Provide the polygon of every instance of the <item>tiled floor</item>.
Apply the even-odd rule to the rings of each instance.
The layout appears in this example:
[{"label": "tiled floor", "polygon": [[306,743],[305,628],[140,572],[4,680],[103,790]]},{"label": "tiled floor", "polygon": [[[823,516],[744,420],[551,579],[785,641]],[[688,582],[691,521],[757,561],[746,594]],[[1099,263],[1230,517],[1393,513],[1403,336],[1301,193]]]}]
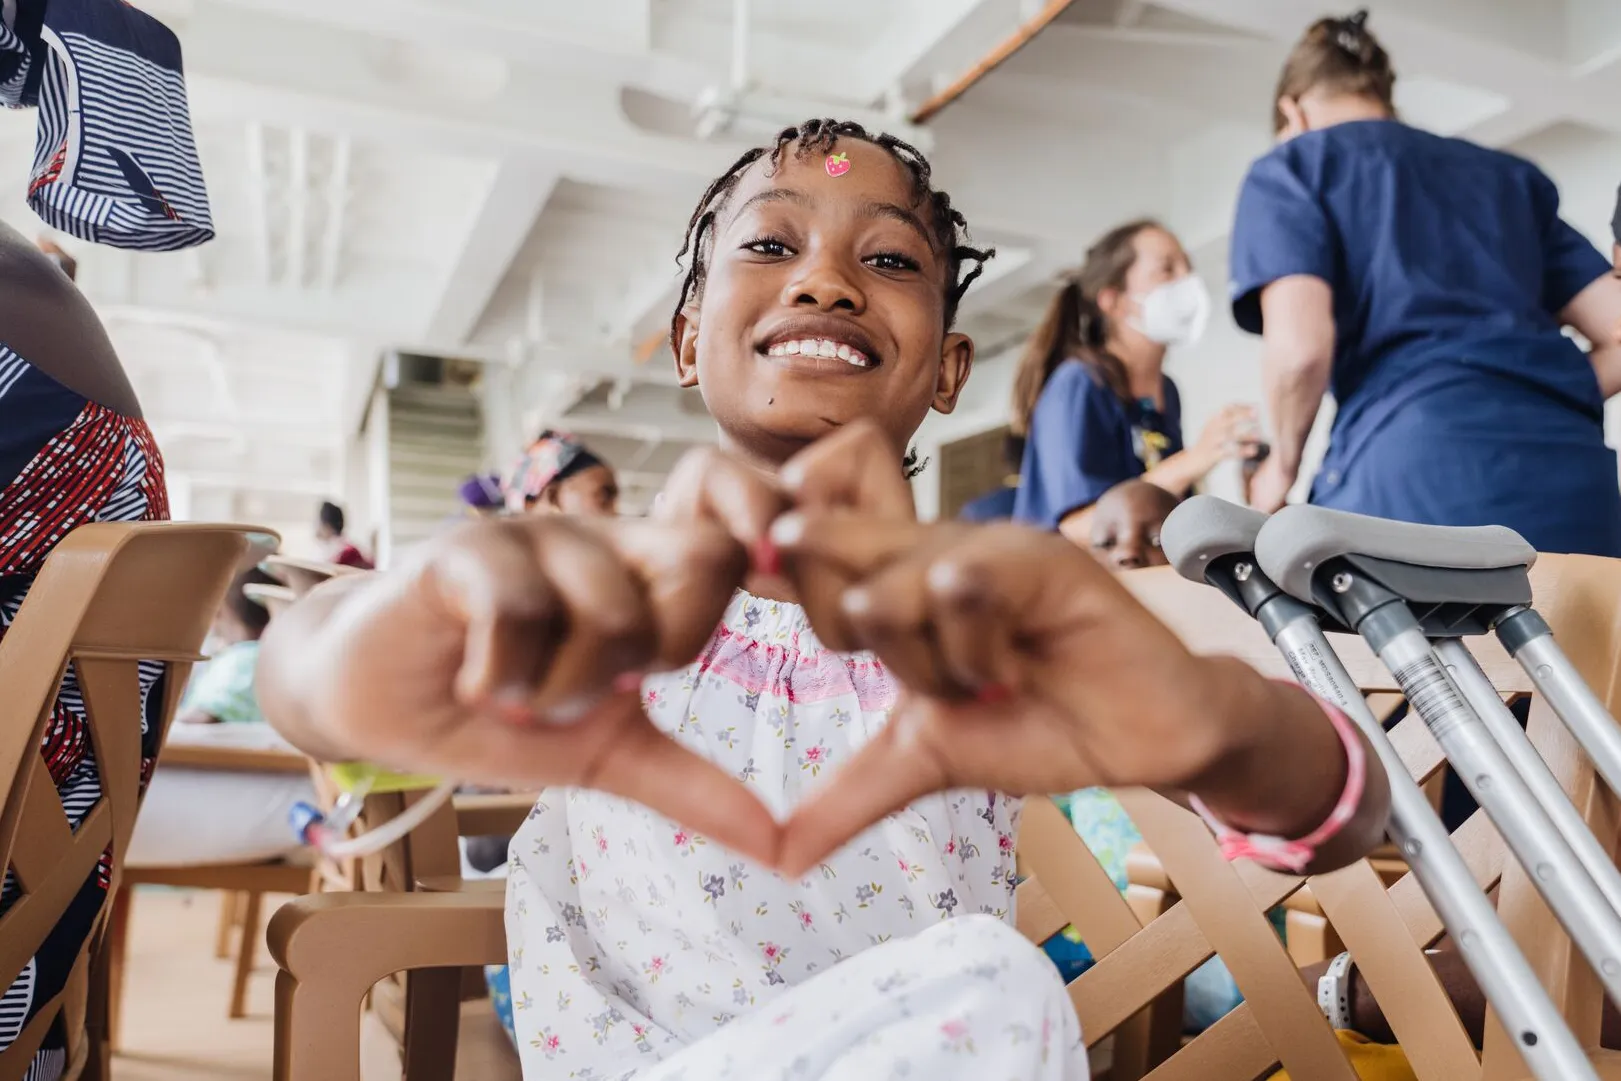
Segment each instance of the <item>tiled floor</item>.
[{"label": "tiled floor", "polygon": [[[271,1075],[272,1019],[274,966],[261,947],[248,1001],[249,1017],[234,1022],[226,1018],[233,963],[214,958],[214,938],[219,909],[219,894],[161,889],[139,889],[131,915],[127,982],[124,990],[122,1048],[114,1058],[113,1081],[268,1081]],[[272,912],[281,899],[266,898],[265,912]]]}]

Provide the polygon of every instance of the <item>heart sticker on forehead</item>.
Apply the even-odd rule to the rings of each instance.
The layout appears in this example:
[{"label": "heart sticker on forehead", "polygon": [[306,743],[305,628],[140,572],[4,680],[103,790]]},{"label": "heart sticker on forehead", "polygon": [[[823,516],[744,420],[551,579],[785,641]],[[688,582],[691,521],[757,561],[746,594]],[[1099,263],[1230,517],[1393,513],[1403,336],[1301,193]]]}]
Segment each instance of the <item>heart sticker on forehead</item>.
[{"label": "heart sticker on forehead", "polygon": [[836,154],[830,154],[826,157],[825,166],[828,175],[835,178],[843,175],[850,170],[851,164],[846,153],[841,152]]}]

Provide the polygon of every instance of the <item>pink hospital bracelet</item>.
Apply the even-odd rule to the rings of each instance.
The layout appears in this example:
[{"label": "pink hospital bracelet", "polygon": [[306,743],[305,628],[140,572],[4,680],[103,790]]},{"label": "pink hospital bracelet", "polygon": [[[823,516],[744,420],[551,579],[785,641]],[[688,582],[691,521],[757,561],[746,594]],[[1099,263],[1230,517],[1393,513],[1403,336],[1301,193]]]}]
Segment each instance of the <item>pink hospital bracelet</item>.
[{"label": "pink hospital bracelet", "polygon": [[1355,815],[1364,795],[1366,776],[1366,756],[1360,736],[1353,723],[1338,707],[1312,694],[1329,719],[1345,748],[1347,763],[1345,786],[1337,802],[1321,825],[1303,837],[1291,839],[1239,831],[1217,819],[1198,797],[1191,797],[1190,804],[1216,835],[1224,858],[1230,860],[1249,859],[1271,870],[1300,874],[1312,860],[1320,847],[1335,837]]}]

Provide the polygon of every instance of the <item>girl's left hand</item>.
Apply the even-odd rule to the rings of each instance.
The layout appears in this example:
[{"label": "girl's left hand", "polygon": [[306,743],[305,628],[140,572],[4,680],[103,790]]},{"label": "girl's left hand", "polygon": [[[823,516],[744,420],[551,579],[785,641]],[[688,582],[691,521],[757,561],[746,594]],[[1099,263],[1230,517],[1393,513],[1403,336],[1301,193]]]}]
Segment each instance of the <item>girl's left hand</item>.
[{"label": "girl's left hand", "polygon": [[1318,707],[1297,692],[1280,706],[1277,689],[1239,661],[1195,656],[1103,567],[1059,536],[1015,526],[924,525],[829,511],[789,514],[772,529],[790,575],[830,575],[847,584],[836,605],[809,612],[818,634],[832,649],[872,649],[906,689],[889,722],[832,781],[798,809],[787,828],[781,864],[786,874],[798,874],[881,818],[929,792],[962,787],[990,788],[1016,795],[1070,791],[1093,785],[1220,788],[1209,775],[1229,755],[1257,740],[1257,725],[1299,712],[1307,723],[1323,723]]}]

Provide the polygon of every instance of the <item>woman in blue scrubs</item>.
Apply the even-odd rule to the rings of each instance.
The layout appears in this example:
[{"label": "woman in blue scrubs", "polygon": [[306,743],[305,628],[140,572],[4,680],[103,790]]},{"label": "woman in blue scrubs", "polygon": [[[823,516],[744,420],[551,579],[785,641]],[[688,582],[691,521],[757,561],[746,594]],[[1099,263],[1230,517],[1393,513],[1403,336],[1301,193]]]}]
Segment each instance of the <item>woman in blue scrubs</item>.
[{"label": "woman in blue scrubs", "polygon": [[1252,454],[1255,447],[1255,415],[1249,406],[1230,406],[1211,420],[1194,446],[1184,448],[1178,390],[1162,372],[1168,346],[1197,341],[1209,317],[1209,296],[1174,235],[1154,221],[1140,219],[1110,230],[1088,252],[1083,267],[1064,283],[1026,347],[1015,380],[1011,433],[1024,444],[1013,518],[1060,532],[1088,547],[1087,511],[1104,493],[1122,481],[1140,477],[1181,497],[1223,459]]},{"label": "woman in blue scrubs", "polygon": [[[1600,253],[1559,217],[1558,190],[1537,167],[1518,157],[1410,128],[1394,118],[1391,63],[1359,15],[1314,24],[1287,60],[1276,93],[1274,127],[1281,143],[1253,165],[1244,183],[1231,242],[1232,307],[1239,326],[1264,337],[1263,380],[1276,439],[1251,488],[1254,505],[1269,512],[1282,505],[1300,467],[1303,448],[1326,391],[1339,403],[1326,458],[1312,485],[1311,503],[1384,517],[1440,525],[1504,524],[1518,531],[1540,550],[1621,556],[1621,504],[1615,455],[1603,442],[1602,403],[1621,388],[1621,347],[1608,332],[1621,320],[1621,285]],[[1568,325],[1596,344],[1589,354],[1561,332]]]}]

